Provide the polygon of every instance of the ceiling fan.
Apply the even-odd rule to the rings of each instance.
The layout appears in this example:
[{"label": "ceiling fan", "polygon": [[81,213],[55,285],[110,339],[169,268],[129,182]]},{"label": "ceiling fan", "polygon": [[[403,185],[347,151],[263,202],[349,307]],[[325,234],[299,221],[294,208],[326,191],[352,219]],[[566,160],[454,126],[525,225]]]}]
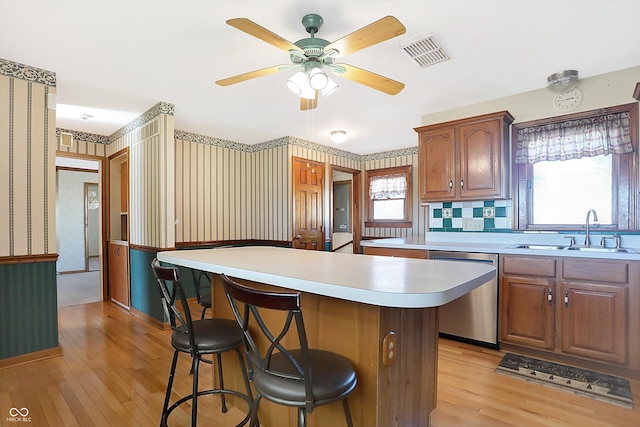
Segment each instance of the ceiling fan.
[{"label": "ceiling fan", "polygon": [[326,97],[337,88],[337,84],[325,74],[324,69],[328,69],[334,74],[383,92],[392,95],[399,93],[404,87],[403,83],[391,79],[354,66],[342,63],[334,63],[336,59],[405,33],[406,29],[395,17],[386,16],[332,43],[326,40],[315,37],[323,22],[322,17],[316,14],[306,14],[301,21],[310,36],[293,43],[246,18],[238,18],[227,20],[227,24],[289,53],[291,63],[264,68],[216,81],[217,85],[226,86],[274,73],[292,69],[302,69],[287,81],[289,88],[300,96],[300,109],[305,111],[317,107],[318,91]]}]

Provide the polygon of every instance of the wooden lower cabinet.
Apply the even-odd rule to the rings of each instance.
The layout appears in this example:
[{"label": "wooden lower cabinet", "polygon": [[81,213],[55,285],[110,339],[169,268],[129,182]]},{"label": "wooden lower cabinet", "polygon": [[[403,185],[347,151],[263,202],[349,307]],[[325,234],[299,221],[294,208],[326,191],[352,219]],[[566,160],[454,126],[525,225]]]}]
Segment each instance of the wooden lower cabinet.
[{"label": "wooden lower cabinet", "polygon": [[563,271],[561,289],[561,351],[567,353],[624,365],[627,363],[628,355],[627,339],[628,335],[629,303],[628,294],[630,286],[638,286],[638,283],[630,283],[630,270],[633,266],[629,262],[567,259],[562,261]]},{"label": "wooden lower cabinet", "polygon": [[526,277],[508,277],[503,278],[502,291],[502,300],[500,316],[502,320],[500,330],[501,340],[536,348],[552,350],[554,348],[555,320],[553,305],[547,298],[555,293],[555,281],[544,278]]},{"label": "wooden lower cabinet", "polygon": [[127,308],[131,307],[130,306],[129,265],[129,250],[128,244],[114,241],[108,241],[108,269],[109,295],[111,300]]},{"label": "wooden lower cabinet", "polygon": [[640,303],[639,263],[632,261],[581,259],[508,255],[502,255],[500,263],[500,324],[499,331],[501,343],[510,344],[542,351],[635,369],[639,369],[640,343],[628,326],[638,321],[637,313]]}]

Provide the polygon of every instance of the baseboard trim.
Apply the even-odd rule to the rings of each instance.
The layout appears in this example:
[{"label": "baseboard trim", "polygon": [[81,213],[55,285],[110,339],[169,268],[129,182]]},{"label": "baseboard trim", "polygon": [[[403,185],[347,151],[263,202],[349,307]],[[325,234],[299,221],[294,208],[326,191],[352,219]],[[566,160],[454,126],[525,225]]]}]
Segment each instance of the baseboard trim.
[{"label": "baseboard trim", "polygon": [[8,368],[13,367],[24,364],[47,359],[54,357],[60,356],[63,354],[62,347],[58,346],[52,348],[29,353],[0,360],[0,369]]},{"label": "baseboard trim", "polygon": [[147,314],[132,307],[129,310],[131,315],[132,315],[151,324],[152,325],[162,330],[170,329],[170,324],[167,322],[163,322],[159,320],[154,317]]}]

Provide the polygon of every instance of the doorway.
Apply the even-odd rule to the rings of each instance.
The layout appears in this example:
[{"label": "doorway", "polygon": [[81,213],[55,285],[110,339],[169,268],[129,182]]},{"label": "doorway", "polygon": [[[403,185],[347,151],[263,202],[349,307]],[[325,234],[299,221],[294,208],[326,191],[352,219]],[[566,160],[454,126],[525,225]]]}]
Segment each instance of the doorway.
[{"label": "doorway", "polygon": [[101,249],[102,239],[101,233],[102,223],[101,219],[103,210],[100,189],[101,179],[100,175],[101,161],[60,156],[56,158],[56,232],[58,260],[56,264],[58,307],[91,303],[103,300]]},{"label": "doorway", "polygon": [[331,198],[332,203],[331,210],[331,252],[360,253],[361,228],[360,215],[361,183],[361,175],[359,170],[332,165],[331,168]]},{"label": "doorway", "polygon": [[96,271],[100,269],[99,254],[100,242],[99,213],[100,215],[99,191],[99,187],[97,183],[89,183],[85,182],[84,193],[85,208],[84,206],[85,219],[85,271]]}]

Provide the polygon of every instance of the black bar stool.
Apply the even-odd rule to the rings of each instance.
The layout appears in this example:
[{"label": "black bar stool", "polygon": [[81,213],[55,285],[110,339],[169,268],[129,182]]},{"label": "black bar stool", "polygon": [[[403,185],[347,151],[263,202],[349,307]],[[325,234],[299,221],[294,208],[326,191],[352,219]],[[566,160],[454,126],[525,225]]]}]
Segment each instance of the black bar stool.
[{"label": "black bar stool", "polygon": [[[162,267],[155,257],[151,264],[154,275],[158,282],[162,297],[163,308],[172,328],[171,344],[175,350],[171,367],[160,423],[160,427],[166,427],[168,418],[172,411],[186,401],[192,401],[192,427],[196,427],[197,419],[197,404],[199,396],[211,394],[220,394],[222,402],[222,412],[227,412],[225,394],[241,397],[251,408],[253,399],[242,351],[243,343],[243,332],[235,321],[228,319],[210,319],[192,320],[188,303],[180,280],[178,268],[172,267]],[[193,389],[192,394],[182,397],[169,407],[169,402],[179,353],[188,353],[192,357]],[[239,359],[247,392],[246,394],[224,388],[220,354],[231,350],[235,351]],[[202,355],[218,355],[218,373],[220,381],[220,389],[198,391],[198,370]],[[242,426],[250,419],[250,413],[237,425]]]},{"label": "black bar stool", "polygon": [[[259,403],[262,397],[279,404],[298,408],[298,427],[306,426],[306,415],[319,406],[342,400],[346,422],[349,427],[353,427],[347,396],[355,389],[357,382],[356,374],[352,363],[345,357],[335,353],[318,349],[309,349],[300,304],[300,292],[279,293],[263,291],[240,284],[221,274],[221,280],[237,321],[243,331],[251,378],[257,393],[251,409],[251,426],[258,426],[257,414]],[[270,328],[263,319],[259,309],[286,312],[286,319],[276,327]],[[292,349],[285,347],[283,340],[294,323],[300,347]],[[259,347],[256,342],[265,340],[266,344]]]},{"label": "black bar stool", "polygon": [[201,314],[201,319],[204,319],[205,314],[207,309],[211,309],[212,305],[211,284],[209,273],[199,270],[191,269],[195,290],[196,295],[196,299],[199,305],[203,307]]}]

